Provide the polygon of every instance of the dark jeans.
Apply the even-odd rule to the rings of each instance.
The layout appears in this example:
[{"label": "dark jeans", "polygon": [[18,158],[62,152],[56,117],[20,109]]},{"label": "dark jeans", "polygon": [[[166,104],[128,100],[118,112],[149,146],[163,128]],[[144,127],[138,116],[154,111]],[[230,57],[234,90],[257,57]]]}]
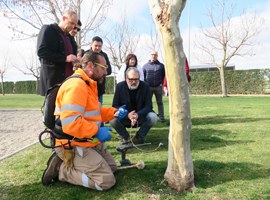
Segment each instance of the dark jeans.
[{"label": "dark jeans", "polygon": [[154,94],[155,96],[158,108],[159,117],[162,122],[164,119],[164,112],[163,97],[163,86],[159,86],[155,87],[150,87],[151,97],[152,98]]},{"label": "dark jeans", "polygon": [[[138,121],[140,128],[138,132],[136,133],[141,137],[145,137],[152,126],[156,123],[158,119],[157,115],[153,112],[149,112],[145,118],[140,117]],[[129,138],[129,134],[127,130],[126,131],[126,127],[131,127],[131,121],[126,117],[121,120],[117,119],[119,118],[114,118],[114,119],[110,121],[110,125],[116,130],[118,134],[122,136],[124,139],[128,139]]]}]

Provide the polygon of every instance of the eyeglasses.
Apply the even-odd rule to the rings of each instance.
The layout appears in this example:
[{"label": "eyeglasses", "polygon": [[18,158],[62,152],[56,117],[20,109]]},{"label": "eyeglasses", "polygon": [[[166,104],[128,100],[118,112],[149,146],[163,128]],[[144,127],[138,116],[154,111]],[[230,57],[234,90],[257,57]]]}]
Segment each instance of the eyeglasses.
[{"label": "eyeglasses", "polygon": [[79,32],[81,29],[77,27],[74,27],[74,30],[77,30]]},{"label": "eyeglasses", "polygon": [[107,70],[108,66],[100,64],[101,63],[94,63],[94,64],[99,66]]},{"label": "eyeglasses", "polygon": [[127,78],[130,82],[135,81],[139,81],[139,78]]}]

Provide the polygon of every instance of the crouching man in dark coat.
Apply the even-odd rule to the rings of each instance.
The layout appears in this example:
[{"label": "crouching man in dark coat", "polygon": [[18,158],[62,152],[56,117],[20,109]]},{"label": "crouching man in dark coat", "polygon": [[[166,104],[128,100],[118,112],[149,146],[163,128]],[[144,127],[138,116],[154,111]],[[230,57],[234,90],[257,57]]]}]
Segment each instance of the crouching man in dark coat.
[{"label": "crouching man in dark coat", "polygon": [[121,119],[116,118],[110,121],[110,125],[116,130],[118,134],[122,136],[122,143],[124,144],[130,142],[130,136],[125,127],[134,127],[141,126],[135,136],[135,143],[140,144],[145,143],[145,138],[150,129],[158,120],[158,116],[153,112],[152,107],[152,101],[148,84],[143,81],[140,81],[140,73],[136,67],[131,67],[126,70],[125,76],[125,80],[117,84],[112,106],[118,108],[123,105],[126,105],[125,109],[127,109],[129,113],[125,118]]}]

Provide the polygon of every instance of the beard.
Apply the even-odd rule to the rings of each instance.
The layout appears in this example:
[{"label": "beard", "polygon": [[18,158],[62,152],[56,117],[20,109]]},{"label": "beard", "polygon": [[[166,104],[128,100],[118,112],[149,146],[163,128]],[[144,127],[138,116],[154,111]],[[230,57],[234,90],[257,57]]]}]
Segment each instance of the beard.
[{"label": "beard", "polygon": [[90,78],[95,81],[96,81],[96,82],[101,84],[102,83],[104,82],[105,77],[104,76],[100,77],[101,76],[97,77],[99,76],[94,76],[94,75]]},{"label": "beard", "polygon": [[132,85],[128,84],[128,88],[131,90],[136,90],[138,87],[140,82],[136,83],[136,85]]}]

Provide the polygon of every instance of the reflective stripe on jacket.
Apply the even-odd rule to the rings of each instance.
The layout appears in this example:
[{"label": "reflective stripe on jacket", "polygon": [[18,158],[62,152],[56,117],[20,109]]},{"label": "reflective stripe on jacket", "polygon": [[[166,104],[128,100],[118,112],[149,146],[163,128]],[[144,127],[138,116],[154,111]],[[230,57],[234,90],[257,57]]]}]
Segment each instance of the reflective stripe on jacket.
[{"label": "reflective stripe on jacket", "polygon": [[[101,108],[98,100],[97,83],[91,79],[86,75],[82,69],[75,70],[75,74],[79,74],[82,78],[73,78],[66,81],[61,86],[57,95],[56,104],[55,115],[60,116],[63,132],[70,135],[80,139],[85,138],[91,138],[96,135],[100,126],[101,122],[109,121],[114,118],[114,113],[116,109],[112,107],[108,108]],[[94,143],[88,142],[79,142],[71,141],[71,146],[81,146],[90,147],[95,146],[101,142]],[[64,144],[67,143],[67,140],[60,140],[56,139],[56,145]],[[85,83],[89,81],[89,85]]]}]

